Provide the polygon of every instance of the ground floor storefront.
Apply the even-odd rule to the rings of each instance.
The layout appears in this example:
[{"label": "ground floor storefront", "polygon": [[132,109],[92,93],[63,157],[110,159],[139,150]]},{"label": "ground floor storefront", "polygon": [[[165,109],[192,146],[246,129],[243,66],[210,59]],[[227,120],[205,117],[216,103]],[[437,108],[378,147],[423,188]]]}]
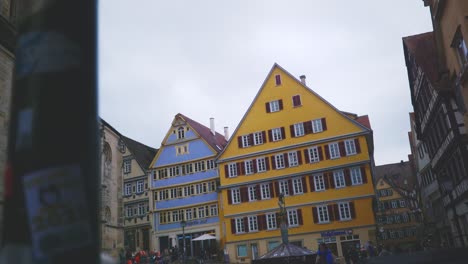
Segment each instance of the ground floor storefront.
[{"label": "ground floor storefront", "polygon": [[[315,251],[317,250],[320,243],[326,243],[336,257],[342,257],[345,251],[349,247],[359,248],[364,245],[369,241],[372,241],[375,245],[375,226],[368,226],[366,227],[354,228],[342,230],[332,230],[321,232],[313,232],[293,235],[289,235],[289,239],[290,243]],[[270,251],[281,244],[281,237],[277,237],[265,238],[260,238],[255,240],[231,242],[227,241],[225,248],[225,258],[229,258],[230,263],[238,263],[249,262],[256,259]]]},{"label": "ground floor storefront", "polygon": [[150,224],[145,226],[131,227],[125,227],[124,236],[125,240],[125,248],[130,250],[134,252],[137,251],[144,250],[146,251],[153,250],[150,243],[151,228]]}]

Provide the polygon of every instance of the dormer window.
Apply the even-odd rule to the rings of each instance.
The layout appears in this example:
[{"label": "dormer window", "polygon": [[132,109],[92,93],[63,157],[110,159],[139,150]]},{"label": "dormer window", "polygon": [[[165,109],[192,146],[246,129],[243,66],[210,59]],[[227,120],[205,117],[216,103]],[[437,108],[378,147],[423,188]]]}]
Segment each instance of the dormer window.
[{"label": "dormer window", "polygon": [[182,139],[185,138],[185,132],[184,127],[179,127],[177,131],[178,139]]}]

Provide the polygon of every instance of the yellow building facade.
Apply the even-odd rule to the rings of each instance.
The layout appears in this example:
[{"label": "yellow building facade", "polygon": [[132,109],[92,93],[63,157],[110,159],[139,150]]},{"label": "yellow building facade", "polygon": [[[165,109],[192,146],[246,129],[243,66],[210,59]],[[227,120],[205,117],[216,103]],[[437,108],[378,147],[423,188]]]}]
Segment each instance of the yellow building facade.
[{"label": "yellow building facade", "polygon": [[223,231],[222,244],[231,262],[248,262],[266,253],[281,243],[278,214],[278,198],[281,192],[285,197],[290,242],[300,246],[315,250],[320,242],[327,243],[336,256],[343,256],[343,250],[349,246],[363,245],[370,240],[375,240],[375,220],[373,210],[374,187],[372,181],[373,148],[372,133],[367,116],[361,117],[353,114],[340,111],[305,85],[305,75],[298,80],[280,66],[275,64],[217,161],[220,172],[220,224]]}]

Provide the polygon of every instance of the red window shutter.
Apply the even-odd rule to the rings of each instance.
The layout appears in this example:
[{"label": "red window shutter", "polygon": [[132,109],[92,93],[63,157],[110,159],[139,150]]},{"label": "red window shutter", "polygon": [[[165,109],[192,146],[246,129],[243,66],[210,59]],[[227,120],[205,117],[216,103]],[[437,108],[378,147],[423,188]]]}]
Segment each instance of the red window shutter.
[{"label": "red window shutter", "polygon": [[341,220],[339,213],[339,211],[338,204],[334,204],[333,207],[334,214],[335,216],[335,220]]},{"label": "red window shutter", "polygon": [[346,153],[344,141],[342,141],[338,142],[338,143],[340,154],[341,158],[342,157],[346,156]]},{"label": "red window shutter", "polygon": [[266,136],[266,132],[264,131],[260,132],[262,133],[262,140],[264,144],[267,140]]},{"label": "red window shutter", "polygon": [[307,188],[306,177],[301,177],[302,186],[303,188],[303,192],[306,193],[308,192]]},{"label": "red window shutter", "polygon": [[248,141],[250,146],[254,145],[253,144],[253,134],[249,134],[248,137]]},{"label": "red window shutter", "polygon": [[334,177],[332,172],[327,173],[328,175],[328,176],[330,183],[330,188],[333,189],[335,188],[335,184]]},{"label": "red window shutter", "polygon": [[275,197],[275,193],[273,191],[273,184],[271,183],[269,183],[269,189],[271,196],[271,197]]},{"label": "red window shutter", "polygon": [[290,125],[290,133],[292,138],[296,137],[295,136],[295,132],[294,125]]},{"label": "red window shutter", "polygon": [[236,163],[237,173],[237,175],[240,175],[238,176],[242,175],[242,169],[241,162],[237,162],[239,163]]},{"label": "red window shutter", "polygon": [[334,214],[333,207],[332,205],[327,205],[327,208],[329,216],[330,221],[335,221],[335,219],[336,219]]},{"label": "red window shutter", "polygon": [[301,151],[297,151],[297,152],[296,156],[297,154],[298,164],[301,165],[302,165],[302,158]]},{"label": "red window shutter", "polygon": [[277,86],[280,85],[281,85],[281,76],[280,75],[276,75],[275,77],[275,81]]},{"label": "red window shutter", "polygon": [[305,163],[310,163],[309,150],[307,149],[304,150]]},{"label": "red window shutter", "polygon": [[325,187],[325,190],[328,190],[330,188],[329,181],[329,175],[328,173],[324,173],[323,175]]},{"label": "red window shutter", "polygon": [[236,226],[235,219],[231,219],[231,230],[232,234],[236,234]]},{"label": "red window shutter", "polygon": [[354,202],[350,202],[349,205],[350,206],[351,218],[354,219],[356,218],[356,214]]},{"label": "red window shutter", "polygon": [[256,159],[253,159],[252,161],[253,173],[257,173],[257,163]]},{"label": "red window shutter", "polygon": [[277,197],[278,196],[279,198],[280,193],[279,186],[279,182],[277,181],[274,182],[275,188],[275,192]]},{"label": "red window shutter", "polygon": [[283,102],[281,98],[279,101],[278,99],[279,105],[279,109],[282,110],[283,110]]},{"label": "red window shutter", "polygon": [[244,228],[245,232],[249,232],[248,221],[248,217],[245,217],[243,218],[244,222],[243,220]]},{"label": "red window shutter", "polygon": [[303,225],[302,209],[297,209],[297,212],[299,225]]},{"label": "red window shutter", "polygon": [[258,227],[258,228],[261,232],[261,230],[265,230],[266,229],[265,226],[266,226],[265,223],[266,225],[265,220],[265,215],[258,215],[257,217]]},{"label": "red window shutter", "polygon": [[318,150],[319,158],[320,161],[324,160],[322,149],[322,147],[320,146],[316,149]]},{"label": "red window shutter", "polygon": [[363,183],[367,183],[368,182],[367,179],[366,170],[365,166],[361,166],[361,174]]},{"label": "red window shutter", "polygon": [[232,204],[232,191],[231,190],[227,190],[227,194],[228,204]]},{"label": "red window shutter", "polygon": [[288,181],[288,187],[289,195],[293,195],[293,188],[292,181],[290,178]]},{"label": "red window shutter", "polygon": [[325,146],[324,144],[325,154],[327,160],[330,159],[329,145],[327,143]]},{"label": "red window shutter", "polygon": [[227,164],[224,166],[225,172],[225,178],[229,178],[229,168]]},{"label": "red window shutter", "polygon": [[260,185],[256,185],[255,188],[255,194],[257,198],[257,200],[261,200]]},{"label": "red window shutter", "polygon": [[289,167],[289,162],[288,155],[289,154],[285,153],[283,155],[285,166],[285,167]]},{"label": "red window shutter", "polygon": [[286,139],[286,136],[284,127],[281,127],[281,133],[282,139]]},{"label": "red window shutter", "polygon": [[309,183],[311,192],[314,192],[315,191],[314,176],[309,176]]},{"label": "red window shutter", "polygon": [[359,138],[358,138],[354,139],[354,140],[356,151],[357,153],[361,153],[361,149],[360,145]]},{"label": "red window shutter", "polygon": [[346,186],[351,186],[352,184],[351,180],[350,171],[349,169],[345,169],[344,171],[345,181]]},{"label": "red window shutter", "polygon": [[269,142],[272,142],[273,140],[272,130],[268,130],[268,138]]},{"label": "red window shutter", "polygon": [[248,188],[246,187],[241,187],[240,190],[241,202],[248,202]]},{"label": "red window shutter", "polygon": [[293,105],[295,108],[297,105],[297,95],[296,95],[292,97]]},{"label": "red window shutter", "polygon": [[302,105],[301,100],[301,99],[300,95],[295,96],[298,98],[296,99],[297,103],[296,106],[298,106]]},{"label": "red window shutter", "polygon": [[305,134],[309,134],[312,133],[312,125],[311,121],[307,121],[303,123],[304,127],[304,130]]},{"label": "red window shutter", "polygon": [[240,136],[238,136],[238,146],[239,148],[243,148],[242,139],[242,137]]},{"label": "red window shutter", "polygon": [[276,169],[276,167],[275,156],[271,156],[270,159],[271,157],[271,163],[272,169]]},{"label": "red window shutter", "polygon": [[327,119],[323,118],[321,120],[323,131],[327,130],[327,127],[326,120]]},{"label": "red window shutter", "polygon": [[264,105],[266,105],[266,112],[269,113],[271,112],[270,105],[270,103],[268,102]]},{"label": "red window shutter", "polygon": [[245,162],[241,162],[239,163],[240,167],[239,165],[240,169],[240,175],[245,175]]},{"label": "red window shutter", "polygon": [[267,172],[269,170],[270,170],[269,160],[268,157],[265,157],[265,162]]},{"label": "red window shutter", "polygon": [[318,223],[319,222],[318,219],[319,221],[318,216],[317,207],[312,207],[313,221],[314,223]]}]

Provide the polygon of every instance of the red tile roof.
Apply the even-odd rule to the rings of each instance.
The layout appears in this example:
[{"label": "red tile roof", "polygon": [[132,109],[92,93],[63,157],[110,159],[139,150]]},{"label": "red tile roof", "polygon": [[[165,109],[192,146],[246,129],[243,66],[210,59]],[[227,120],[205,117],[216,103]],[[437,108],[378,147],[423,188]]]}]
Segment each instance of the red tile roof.
[{"label": "red tile roof", "polygon": [[362,125],[370,129],[371,129],[371,127],[368,115],[363,115],[365,116],[360,116],[355,119],[358,122]]},{"label": "red tile roof", "polygon": [[410,54],[415,57],[416,62],[422,69],[427,77],[433,84],[438,81],[438,71],[437,52],[434,39],[433,32],[428,32],[426,33],[404,37],[403,42],[407,49]]},{"label": "red tile roof", "polygon": [[184,115],[179,113],[175,117],[179,117],[187,122],[211,147],[218,153],[227,145],[227,141],[223,135],[215,131],[215,135],[212,134],[211,129],[191,119]]}]

